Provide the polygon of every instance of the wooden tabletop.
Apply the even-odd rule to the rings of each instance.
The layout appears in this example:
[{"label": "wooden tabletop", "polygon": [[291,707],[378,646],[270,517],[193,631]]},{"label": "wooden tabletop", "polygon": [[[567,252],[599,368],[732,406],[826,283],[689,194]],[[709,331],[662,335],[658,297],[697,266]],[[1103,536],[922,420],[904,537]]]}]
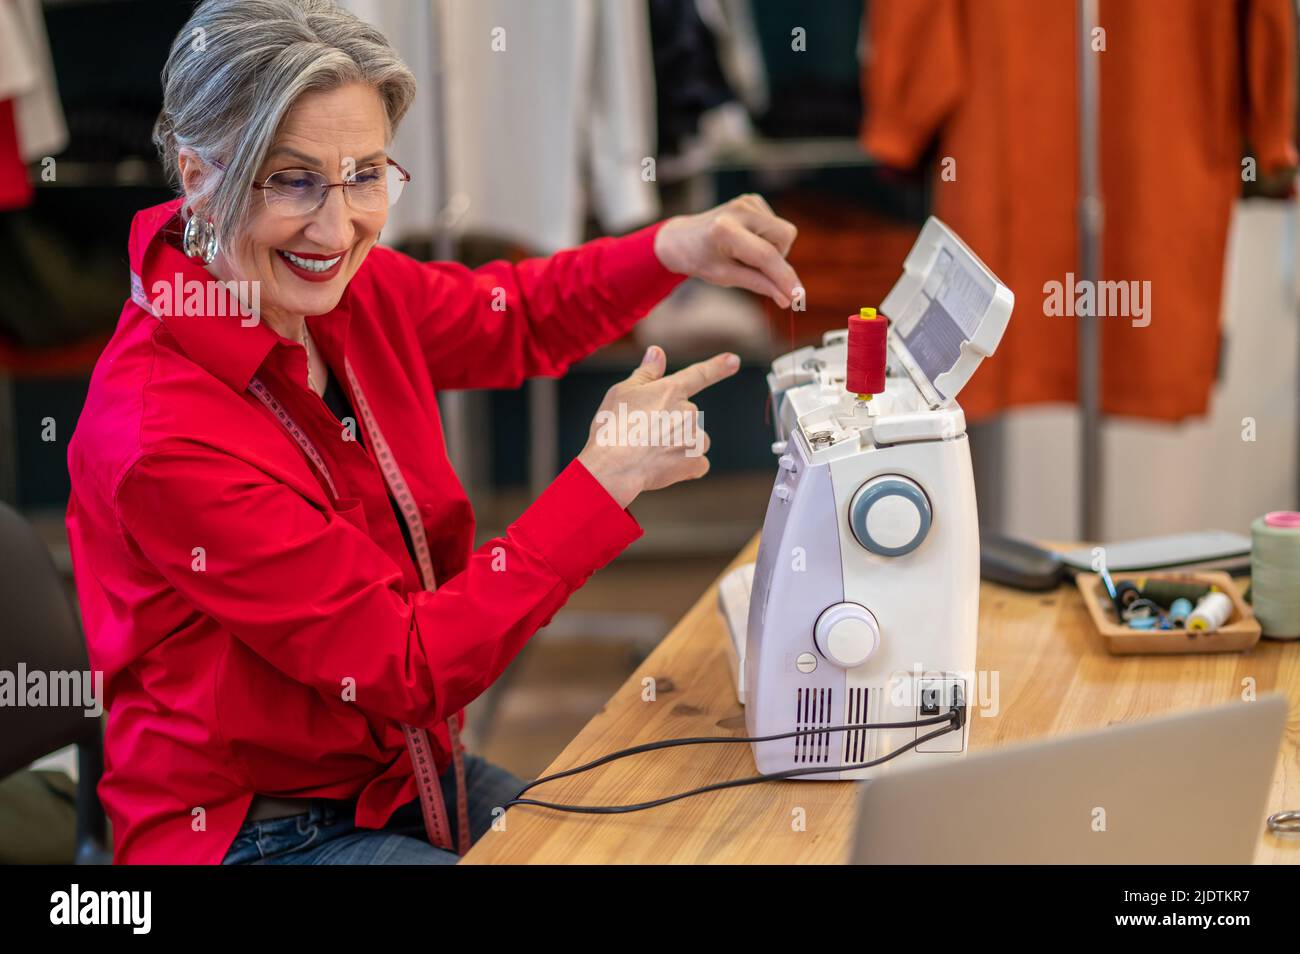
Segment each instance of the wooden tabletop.
[{"label": "wooden tabletop", "polygon": [[[1262,641],[1249,653],[1119,657],[1108,655],[1072,582],[1048,593],[1028,593],[985,582],[981,588],[978,671],[999,674],[999,712],[985,717],[972,710],[971,749],[979,749],[1240,699],[1249,685],[1259,694],[1277,690],[1288,695],[1292,708],[1266,811],[1300,808],[1300,642]],[[504,830],[489,832],[461,863],[841,863],[846,859],[858,786],[843,782],[783,781],[707,793],[645,811],[618,815],[579,815],[517,805],[504,815]],[[729,636],[717,606],[716,580],[664,641],[546,770],[550,774],[639,743],[682,736],[745,735],[743,709],[737,701],[727,657]],[[686,746],[638,755],[530,790],[527,797],[563,803],[616,804],[639,802],[722,780],[756,774],[748,744]],[[1262,823],[1256,862],[1300,863],[1300,837],[1269,835]],[[738,556],[733,565],[756,559],[757,536]],[[805,831],[791,824],[796,809],[804,809]]]}]

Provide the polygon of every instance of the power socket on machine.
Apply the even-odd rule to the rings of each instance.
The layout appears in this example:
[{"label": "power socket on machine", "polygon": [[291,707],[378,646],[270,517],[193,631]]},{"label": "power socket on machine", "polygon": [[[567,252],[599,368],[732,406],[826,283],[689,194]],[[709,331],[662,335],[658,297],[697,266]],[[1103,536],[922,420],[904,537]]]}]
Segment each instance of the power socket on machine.
[{"label": "power socket on machine", "polygon": [[[917,753],[946,753],[959,754],[965,750],[969,719],[967,686],[964,679],[944,676],[940,677],[923,678],[919,680],[919,702],[914,714],[917,720],[947,713],[954,704],[965,710],[962,727],[956,731],[939,736],[916,747]],[[922,735],[934,729],[930,727],[921,727],[916,731]]]}]

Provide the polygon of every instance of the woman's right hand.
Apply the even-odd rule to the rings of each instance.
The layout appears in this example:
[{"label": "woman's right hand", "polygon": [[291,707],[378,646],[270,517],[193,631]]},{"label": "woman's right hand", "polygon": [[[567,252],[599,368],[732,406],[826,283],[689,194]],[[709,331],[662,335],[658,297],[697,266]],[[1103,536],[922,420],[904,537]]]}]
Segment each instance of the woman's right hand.
[{"label": "woman's right hand", "polygon": [[689,399],[703,389],[734,374],[739,368],[739,358],[732,354],[720,354],[664,377],[666,356],[660,347],[651,345],[639,367],[627,379],[609,388],[590,428],[589,439],[578,459],[619,504],[625,508],[643,491],[659,489],[678,482],[703,476],[710,469],[706,455],[710,441],[702,425],[702,415]]}]

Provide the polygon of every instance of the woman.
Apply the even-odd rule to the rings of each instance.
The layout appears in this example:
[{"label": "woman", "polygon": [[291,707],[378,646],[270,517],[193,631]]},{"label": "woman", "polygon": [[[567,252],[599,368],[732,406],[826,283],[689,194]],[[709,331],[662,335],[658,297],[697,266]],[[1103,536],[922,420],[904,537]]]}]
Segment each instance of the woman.
[{"label": "woman", "polygon": [[[105,672],[107,765],[99,791],[113,824],[117,862],[453,863],[523,783],[459,746],[464,707],[489,685],[571,594],[642,532],[625,509],[639,493],[705,474],[707,436],[689,448],[595,438],[501,537],[472,552],[473,513],[446,457],[435,396],[440,388],[518,387],[529,375],[553,375],[623,333],[686,274],[753,289],[787,307],[798,280],[784,259],[795,232],[756,196],[542,259],[478,268],[418,263],[376,243],[406,177],[386,149],[415,92],[413,77],[378,32],[324,0],[212,0],[199,6],[171,49],[155,139],[183,197],[137,214],[130,238],[132,296],[97,367],[69,454],[72,488],[68,526],[92,665]],[[692,394],[734,372],[739,360],[725,354],[665,377],[663,351],[651,347],[640,368],[606,395],[601,411],[679,412],[696,423]]]}]

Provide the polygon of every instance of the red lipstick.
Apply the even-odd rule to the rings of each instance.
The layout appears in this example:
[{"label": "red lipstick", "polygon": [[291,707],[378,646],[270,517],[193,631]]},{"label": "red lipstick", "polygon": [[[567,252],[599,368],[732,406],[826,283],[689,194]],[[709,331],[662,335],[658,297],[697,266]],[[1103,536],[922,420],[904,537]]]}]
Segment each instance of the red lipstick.
[{"label": "red lipstick", "polygon": [[[277,255],[281,261],[292,273],[306,281],[319,283],[329,281],[339,273],[346,258],[346,251],[329,254],[302,253],[298,252],[288,253],[282,250],[277,250]],[[289,258],[287,254],[291,254],[297,259],[316,262],[321,261],[328,261],[337,258],[336,263],[327,270],[317,271],[297,264]]]}]

